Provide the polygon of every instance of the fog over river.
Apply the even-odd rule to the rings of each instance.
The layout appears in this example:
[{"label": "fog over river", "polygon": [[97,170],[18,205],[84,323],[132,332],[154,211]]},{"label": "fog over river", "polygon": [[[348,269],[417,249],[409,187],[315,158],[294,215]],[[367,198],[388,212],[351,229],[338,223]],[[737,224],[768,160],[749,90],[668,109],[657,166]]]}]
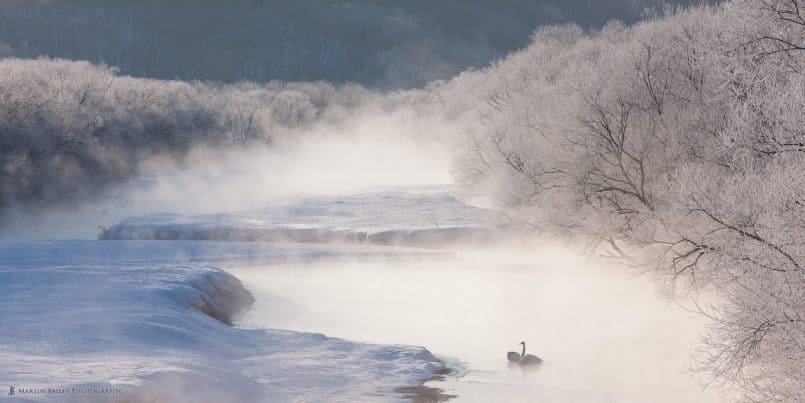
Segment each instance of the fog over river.
[{"label": "fog over river", "polygon": [[[643,278],[630,277],[623,268],[596,262],[558,247],[544,246],[534,249],[492,247],[473,251],[463,250],[430,256],[412,252],[411,258],[383,257],[352,260],[331,259],[297,264],[242,267],[231,271],[255,294],[256,304],[240,324],[246,327],[266,327],[321,332],[331,336],[372,343],[423,345],[457,370],[452,376],[426,384],[458,397],[456,401],[670,402],[689,401],[707,402],[724,400],[713,389],[705,389],[685,370],[705,321],[657,296],[654,285]],[[529,352],[546,360],[539,370],[524,372],[518,367],[509,368],[505,356],[506,351],[519,351],[519,341],[525,341]]]}]

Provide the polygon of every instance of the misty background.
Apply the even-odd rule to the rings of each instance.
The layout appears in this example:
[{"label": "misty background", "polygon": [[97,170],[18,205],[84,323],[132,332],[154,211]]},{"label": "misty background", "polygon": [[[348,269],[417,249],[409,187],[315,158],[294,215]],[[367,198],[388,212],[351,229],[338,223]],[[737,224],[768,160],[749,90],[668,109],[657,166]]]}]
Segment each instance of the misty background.
[{"label": "misty background", "polygon": [[[89,199],[130,178],[166,173],[189,166],[188,154],[198,147],[223,151],[245,147],[265,147],[294,141],[313,124],[358,116],[369,104],[377,114],[408,104],[414,93],[383,94],[390,89],[420,87],[435,79],[447,79],[465,69],[482,66],[530,43],[532,33],[538,25],[571,22],[594,31],[612,18],[632,23],[642,16],[661,14],[690,1],[628,0],[604,1],[353,1],[188,1],[35,0],[29,1],[9,0],[0,5],[0,214],[11,209],[35,212],[47,206]],[[144,160],[168,162],[157,169],[142,169]],[[432,130],[419,138],[444,136],[444,130]]]}]

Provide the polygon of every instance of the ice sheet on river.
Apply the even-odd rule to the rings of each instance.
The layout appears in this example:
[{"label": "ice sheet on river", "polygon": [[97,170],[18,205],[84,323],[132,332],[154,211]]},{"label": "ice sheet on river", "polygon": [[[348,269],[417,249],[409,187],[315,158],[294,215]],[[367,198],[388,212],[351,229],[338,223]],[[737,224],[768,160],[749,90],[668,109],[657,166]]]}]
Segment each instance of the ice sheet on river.
[{"label": "ice sheet on river", "polygon": [[108,240],[208,240],[319,243],[361,243],[433,247],[454,242],[485,242],[508,228],[500,213],[464,204],[448,193],[430,192],[396,192],[369,193],[337,198],[310,198],[245,212],[187,215],[162,213],[129,218],[101,231],[98,238]]},{"label": "ice sheet on river", "polygon": [[[15,397],[2,392],[0,400],[27,401],[123,401],[134,402],[177,401],[212,402],[235,401],[367,401],[392,399],[394,386],[416,385],[442,366],[425,348],[395,345],[376,345],[356,343],[315,334],[279,330],[247,329],[226,325],[251,305],[252,297],[238,279],[221,270],[207,265],[206,261],[237,256],[259,259],[327,256],[335,251],[315,245],[280,245],[192,242],[0,241],[0,380],[17,388]],[[68,393],[37,393],[48,388]],[[122,394],[97,392],[117,388]],[[354,250],[356,255],[372,252]],[[72,393],[77,388],[86,394]]]}]

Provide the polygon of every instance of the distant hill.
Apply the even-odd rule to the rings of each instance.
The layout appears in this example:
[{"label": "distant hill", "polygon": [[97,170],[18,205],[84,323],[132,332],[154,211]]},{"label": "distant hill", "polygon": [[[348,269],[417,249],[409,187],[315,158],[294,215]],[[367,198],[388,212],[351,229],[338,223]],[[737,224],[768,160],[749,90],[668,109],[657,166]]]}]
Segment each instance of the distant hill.
[{"label": "distant hill", "polygon": [[[631,23],[649,10],[662,9],[663,0],[171,0],[4,0],[0,5],[0,56],[33,57],[42,55],[117,65],[124,74],[152,78],[233,82],[242,80],[265,81],[273,80],[353,82],[384,89],[418,86],[435,79],[447,78],[468,67],[483,65],[527,44],[534,28],[539,25],[574,22],[585,27],[600,26],[612,18]],[[675,4],[688,4],[697,0],[674,0]]]}]

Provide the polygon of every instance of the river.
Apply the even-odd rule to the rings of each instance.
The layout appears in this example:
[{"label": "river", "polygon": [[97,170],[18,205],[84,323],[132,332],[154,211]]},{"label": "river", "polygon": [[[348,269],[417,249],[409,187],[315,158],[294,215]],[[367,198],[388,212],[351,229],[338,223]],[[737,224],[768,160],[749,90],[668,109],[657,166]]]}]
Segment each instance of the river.
[{"label": "river", "polygon": [[[725,398],[712,388],[705,389],[687,370],[705,321],[656,295],[656,287],[645,278],[630,276],[619,266],[601,263],[559,247],[489,248],[428,254],[414,249],[409,257],[383,257],[355,259],[329,259],[319,261],[229,268],[254,294],[257,302],[239,325],[246,327],[264,327],[316,332],[357,341],[385,344],[409,344],[425,346],[456,370],[453,374],[426,384],[457,396],[456,402],[513,402],[721,402]],[[528,351],[546,360],[539,369],[527,372],[507,366],[506,351],[519,351],[521,341],[527,342]]]}]

